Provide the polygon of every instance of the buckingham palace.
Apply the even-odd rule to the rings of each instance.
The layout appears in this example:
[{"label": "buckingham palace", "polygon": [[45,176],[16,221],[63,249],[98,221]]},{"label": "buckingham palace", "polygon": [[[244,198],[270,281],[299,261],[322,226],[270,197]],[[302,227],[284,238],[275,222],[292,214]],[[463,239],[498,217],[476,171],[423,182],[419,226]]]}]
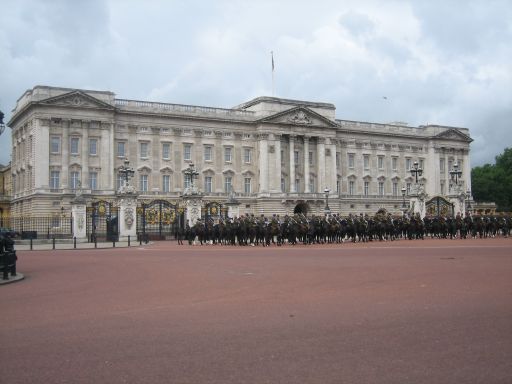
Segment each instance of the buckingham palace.
[{"label": "buckingham palace", "polygon": [[[375,212],[382,208],[394,213],[400,212],[403,201],[402,189],[409,194],[416,184],[421,184],[427,196],[444,196],[450,193],[450,169],[458,167],[463,191],[470,190],[470,136],[467,128],[432,125],[410,126],[403,122],[377,123],[337,119],[335,104],[295,100],[273,97],[259,97],[231,108],[222,108],[119,99],[113,92],[41,86],[35,86],[19,98],[8,124],[12,131],[12,216],[49,215],[67,210],[77,191],[88,201],[113,200],[123,182],[122,167],[128,163],[134,172],[132,181],[139,201],[165,200],[178,205],[192,180],[186,171],[193,163],[197,176],[195,182],[204,202],[224,203],[234,197],[239,204],[239,214],[322,214],[328,200],[330,210],[341,214]],[[422,170],[420,179],[409,171],[415,167]]]}]

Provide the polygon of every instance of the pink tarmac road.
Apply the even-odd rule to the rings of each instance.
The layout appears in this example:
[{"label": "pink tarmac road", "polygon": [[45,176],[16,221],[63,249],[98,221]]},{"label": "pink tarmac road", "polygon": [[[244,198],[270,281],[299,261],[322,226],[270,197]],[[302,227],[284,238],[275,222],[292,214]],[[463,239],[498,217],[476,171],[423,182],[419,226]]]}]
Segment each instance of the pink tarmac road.
[{"label": "pink tarmac road", "polygon": [[256,383],[415,383],[512,383],[512,239],[497,238],[477,240],[432,240],[340,245],[271,247],[181,246],[168,242],[153,243],[148,246],[102,250],[20,251],[18,269],[27,276],[24,281],[0,286],[0,383]]}]

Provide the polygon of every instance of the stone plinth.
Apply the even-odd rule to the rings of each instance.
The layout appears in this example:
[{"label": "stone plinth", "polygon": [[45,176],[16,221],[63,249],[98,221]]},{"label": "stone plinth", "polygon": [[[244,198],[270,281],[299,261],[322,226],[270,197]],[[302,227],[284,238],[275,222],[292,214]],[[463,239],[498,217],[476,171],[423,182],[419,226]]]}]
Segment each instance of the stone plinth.
[{"label": "stone plinth", "polygon": [[137,204],[135,189],[129,185],[124,185],[119,191],[117,195],[118,199],[119,213],[119,241],[126,241],[129,235],[131,239],[136,239],[137,235],[137,221],[136,223],[137,216],[136,212]]}]

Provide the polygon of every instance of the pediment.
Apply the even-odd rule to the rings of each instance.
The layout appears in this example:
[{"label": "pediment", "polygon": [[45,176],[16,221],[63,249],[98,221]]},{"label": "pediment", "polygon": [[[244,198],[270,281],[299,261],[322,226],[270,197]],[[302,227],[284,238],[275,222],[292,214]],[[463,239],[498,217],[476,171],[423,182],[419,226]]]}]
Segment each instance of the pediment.
[{"label": "pediment", "polygon": [[79,90],[78,90],[67,93],[43,100],[40,102],[41,104],[59,106],[81,108],[89,108],[114,109],[113,106],[98,99],[87,94]]},{"label": "pediment", "polygon": [[312,110],[302,106],[298,106],[291,109],[274,114],[260,119],[259,122],[277,124],[289,125],[305,127],[319,127],[323,128],[328,127],[333,128],[337,127],[336,123],[328,119]]},{"label": "pediment", "polygon": [[445,131],[438,134],[438,135],[434,136],[434,138],[439,139],[447,139],[468,142],[468,143],[474,141],[469,136],[463,133],[457,129],[456,128],[452,128]]}]

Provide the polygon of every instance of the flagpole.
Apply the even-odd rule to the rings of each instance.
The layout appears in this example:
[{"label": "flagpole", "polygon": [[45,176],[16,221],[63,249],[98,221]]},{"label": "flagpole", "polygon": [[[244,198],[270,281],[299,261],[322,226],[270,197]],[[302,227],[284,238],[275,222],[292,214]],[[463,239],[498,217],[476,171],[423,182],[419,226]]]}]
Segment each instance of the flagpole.
[{"label": "flagpole", "polygon": [[271,51],[271,55],[272,71],[272,97],[276,96],[275,95],[275,89],[274,72],[274,64],[273,51]]}]

